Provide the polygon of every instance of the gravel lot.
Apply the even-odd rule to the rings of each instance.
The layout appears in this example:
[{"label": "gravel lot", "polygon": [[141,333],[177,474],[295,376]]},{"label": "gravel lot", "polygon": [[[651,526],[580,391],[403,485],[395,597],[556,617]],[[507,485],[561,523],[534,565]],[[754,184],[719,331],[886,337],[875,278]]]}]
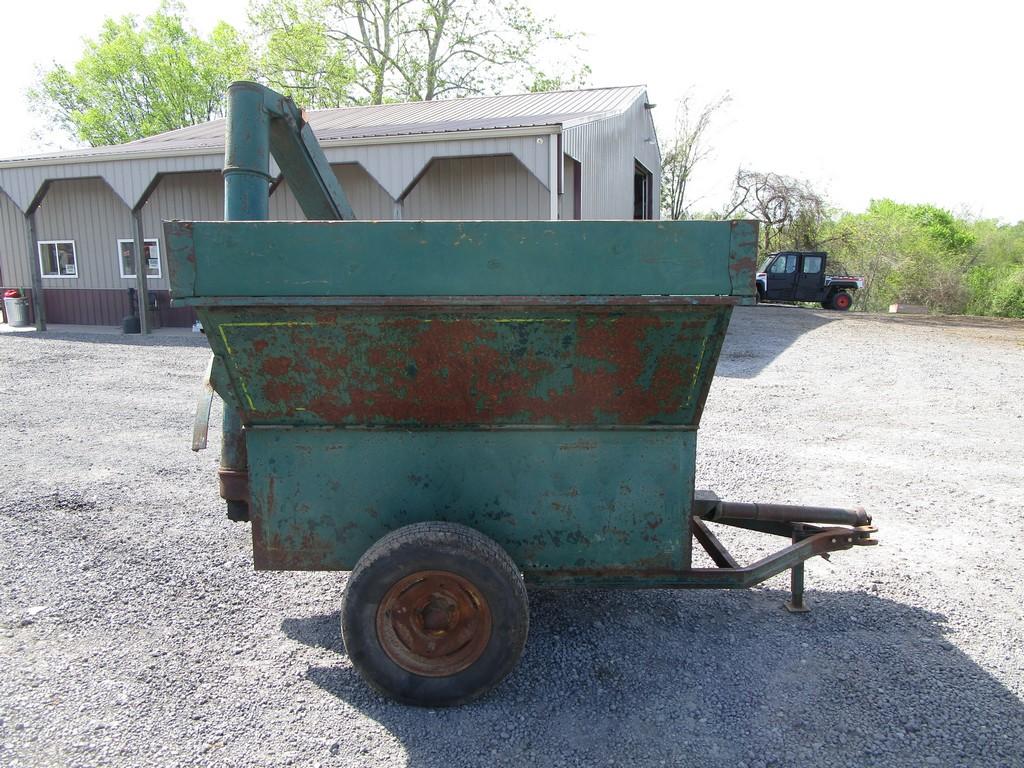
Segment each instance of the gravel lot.
[{"label": "gravel lot", "polygon": [[[882,544],[813,561],[808,568],[809,615],[793,616],[781,609],[787,583],[783,576],[748,592],[531,592],[531,636],[522,663],[498,690],[467,708],[437,711],[400,707],[372,695],[350,667],[337,629],[344,578],[337,575],[252,572],[248,526],[227,522],[216,494],[217,440],[202,454],[188,451],[195,391],[208,354],[201,338],[126,340],[122,337],[0,333],[0,766],[71,765],[687,766],[1024,766],[1024,469],[1024,322],[846,315],[776,306],[738,310],[704,415],[698,476],[726,498],[815,504],[863,503],[874,514]],[[736,533],[727,537],[743,560],[763,552],[761,542]]]}]

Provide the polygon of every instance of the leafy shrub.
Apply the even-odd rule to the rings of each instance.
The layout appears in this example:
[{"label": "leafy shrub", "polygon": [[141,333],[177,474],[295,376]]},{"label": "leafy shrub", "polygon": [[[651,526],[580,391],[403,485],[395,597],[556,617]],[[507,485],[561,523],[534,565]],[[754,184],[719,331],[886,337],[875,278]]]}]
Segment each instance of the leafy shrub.
[{"label": "leafy shrub", "polygon": [[1020,266],[1006,274],[1006,276],[995,285],[991,298],[991,313],[999,316],[1024,318],[1024,266]]}]

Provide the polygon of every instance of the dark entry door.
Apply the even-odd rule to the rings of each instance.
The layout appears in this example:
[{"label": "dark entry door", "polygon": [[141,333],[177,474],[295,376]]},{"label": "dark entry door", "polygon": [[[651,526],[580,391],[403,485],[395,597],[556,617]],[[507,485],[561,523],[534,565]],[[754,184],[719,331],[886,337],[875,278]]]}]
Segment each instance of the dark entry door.
[{"label": "dark entry door", "polygon": [[823,254],[803,254],[800,258],[801,262],[797,277],[795,299],[799,301],[821,301],[823,297],[823,267],[824,259]]},{"label": "dark entry door", "polygon": [[768,268],[766,276],[766,286],[765,294],[767,299],[788,300],[793,299],[798,271],[799,255],[794,253],[779,253]]}]

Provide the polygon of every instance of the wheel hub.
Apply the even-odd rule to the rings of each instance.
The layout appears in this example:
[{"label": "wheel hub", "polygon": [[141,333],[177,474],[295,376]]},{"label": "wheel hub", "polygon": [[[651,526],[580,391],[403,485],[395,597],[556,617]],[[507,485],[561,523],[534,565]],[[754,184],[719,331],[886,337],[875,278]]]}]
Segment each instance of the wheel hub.
[{"label": "wheel hub", "polygon": [[472,665],[483,653],[490,639],[492,622],[490,609],[482,594],[468,579],[449,571],[421,571],[409,575],[392,585],[379,604],[376,619],[377,635],[382,648],[391,660],[408,672],[427,677],[443,677],[457,674]]}]

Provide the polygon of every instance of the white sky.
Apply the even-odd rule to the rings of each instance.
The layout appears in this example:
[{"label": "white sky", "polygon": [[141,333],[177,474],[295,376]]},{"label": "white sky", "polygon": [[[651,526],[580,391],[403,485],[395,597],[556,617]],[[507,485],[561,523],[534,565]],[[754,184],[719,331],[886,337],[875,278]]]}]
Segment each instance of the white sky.
[{"label": "white sky", "polygon": [[[862,210],[871,198],[888,197],[904,202],[925,202],[1009,221],[1024,220],[1024,154],[1020,149],[1024,109],[1020,80],[1024,70],[1020,39],[1024,25],[1024,4],[991,0],[960,2],[901,0],[808,0],[606,3],[599,0],[531,1],[541,13],[553,13],[563,27],[585,30],[593,86],[647,83],[659,125],[670,124],[675,100],[689,90],[701,101],[729,92],[734,100],[719,115],[708,136],[715,155],[697,170],[694,185],[709,209],[723,203],[738,165],[810,179],[843,209]],[[0,125],[0,157],[25,154],[42,148],[31,138],[39,120],[26,109],[24,92],[34,80],[34,66],[56,60],[70,64],[80,51],[80,37],[96,35],[103,17],[130,12],[145,16],[157,6],[157,0],[15,3],[5,8],[0,33],[1,94],[8,111]],[[246,0],[187,1],[192,22],[204,32],[219,18],[243,26]]]}]

